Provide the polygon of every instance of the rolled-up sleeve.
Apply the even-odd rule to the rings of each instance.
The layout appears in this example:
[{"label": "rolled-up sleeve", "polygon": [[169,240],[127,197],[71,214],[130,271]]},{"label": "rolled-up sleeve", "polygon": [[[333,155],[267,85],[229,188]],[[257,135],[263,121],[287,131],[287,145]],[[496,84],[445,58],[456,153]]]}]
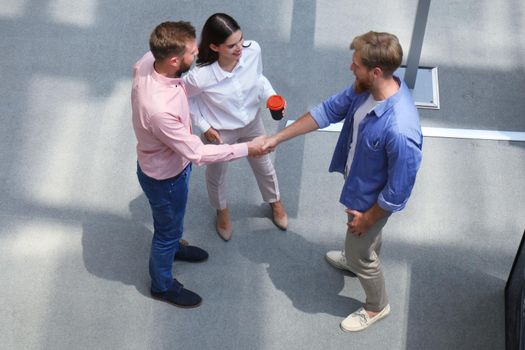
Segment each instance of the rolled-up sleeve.
[{"label": "rolled-up sleeve", "polygon": [[405,206],[412,191],[420,164],[422,157],[421,145],[411,138],[403,134],[388,133],[392,135],[387,141],[386,149],[388,160],[388,179],[386,185],[380,193],[378,199],[378,203],[380,207],[388,211],[393,212],[402,210]]},{"label": "rolled-up sleeve", "polygon": [[352,105],[356,100],[357,97],[365,96],[365,94],[357,95],[354,90],[353,85],[352,85],[339,93],[332,96],[309,111],[321,129],[333,123],[341,122],[347,115]]},{"label": "rolled-up sleeve", "polygon": [[323,128],[328,126],[330,123],[327,116],[325,112],[324,103],[324,102],[319,104],[312,109],[311,108],[310,113],[319,126],[319,128]]}]

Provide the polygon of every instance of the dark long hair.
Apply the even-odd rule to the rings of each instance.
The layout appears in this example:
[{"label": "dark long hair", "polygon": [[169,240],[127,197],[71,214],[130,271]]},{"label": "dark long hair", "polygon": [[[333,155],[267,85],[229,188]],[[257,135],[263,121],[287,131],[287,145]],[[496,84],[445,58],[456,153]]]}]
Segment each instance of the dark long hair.
[{"label": "dark long hair", "polygon": [[231,34],[241,29],[238,23],[229,15],[222,13],[215,13],[207,19],[202,29],[201,38],[199,45],[199,52],[196,63],[200,66],[205,66],[213,63],[218,60],[218,53],[210,49],[210,43],[218,46],[224,43]]}]

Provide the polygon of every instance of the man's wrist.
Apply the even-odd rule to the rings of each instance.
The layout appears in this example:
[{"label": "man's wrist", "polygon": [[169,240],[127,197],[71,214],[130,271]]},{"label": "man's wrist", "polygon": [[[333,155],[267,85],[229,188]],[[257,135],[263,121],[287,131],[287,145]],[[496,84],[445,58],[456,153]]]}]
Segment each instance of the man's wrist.
[{"label": "man's wrist", "polygon": [[367,222],[373,225],[374,224],[379,220],[386,216],[389,212],[387,211],[382,208],[376,202],[376,204],[364,213],[365,219]]},{"label": "man's wrist", "polygon": [[275,142],[276,140],[277,145],[281,143],[282,141],[283,143],[283,140],[282,131],[277,133],[274,136]]}]

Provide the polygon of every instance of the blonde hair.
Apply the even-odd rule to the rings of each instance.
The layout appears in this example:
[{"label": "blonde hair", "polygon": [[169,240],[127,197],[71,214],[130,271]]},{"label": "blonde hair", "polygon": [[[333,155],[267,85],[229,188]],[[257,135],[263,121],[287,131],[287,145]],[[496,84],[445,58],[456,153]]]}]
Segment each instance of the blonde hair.
[{"label": "blonde hair", "polygon": [[382,70],[385,76],[391,76],[394,72],[401,64],[403,53],[402,48],[397,37],[392,34],[384,32],[377,32],[371,31],[369,32],[355,37],[350,45],[350,49],[352,49],[359,53],[363,64],[366,68],[371,69],[378,67]]}]

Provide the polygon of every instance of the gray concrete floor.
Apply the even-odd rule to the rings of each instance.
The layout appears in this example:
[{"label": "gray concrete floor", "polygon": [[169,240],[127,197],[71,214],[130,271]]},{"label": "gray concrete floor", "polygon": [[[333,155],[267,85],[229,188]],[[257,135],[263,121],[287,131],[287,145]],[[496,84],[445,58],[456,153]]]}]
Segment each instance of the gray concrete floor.
[{"label": "gray concrete floor", "polygon": [[[147,37],[155,25],[165,20],[190,20],[199,30],[207,17],[214,12],[228,12],[240,22],[246,38],[258,40],[263,48],[264,72],[288,101],[290,120],[351,82],[349,42],[355,36],[371,29],[395,32],[408,52],[417,0],[371,2],[366,8],[356,2],[319,0],[248,2],[206,1],[121,1],[0,0],[0,72],[2,76],[0,114],[0,194],[0,349],[274,349],[498,349],[504,346],[503,289],[525,225],[525,142],[424,138],[424,160],[408,209],[393,216],[385,231],[383,260],[393,312],[391,316],[365,332],[350,335],[339,331],[339,322],[364,300],[358,281],[327,266],[322,255],[328,250],[342,247],[346,218],[338,199],[343,178],[326,171],[338,134],[318,132],[287,142],[273,155],[284,201],[290,216],[290,229],[285,234],[274,227],[245,160],[233,162],[228,177],[235,237],[224,244],[213,231],[213,211],[207,203],[203,168],[194,167],[185,237],[210,251],[210,260],[201,264],[176,263],[174,270],[178,279],[204,297],[204,304],[196,310],[181,310],[148,298],[147,259],[152,230],[149,207],[135,179],[135,141],[131,126],[129,97],[131,66],[147,49]],[[521,1],[433,1],[420,65],[439,67],[441,110],[421,110],[422,126],[519,131],[525,131],[523,88],[525,84],[525,4]],[[284,126],[263,114],[269,134]]]}]

